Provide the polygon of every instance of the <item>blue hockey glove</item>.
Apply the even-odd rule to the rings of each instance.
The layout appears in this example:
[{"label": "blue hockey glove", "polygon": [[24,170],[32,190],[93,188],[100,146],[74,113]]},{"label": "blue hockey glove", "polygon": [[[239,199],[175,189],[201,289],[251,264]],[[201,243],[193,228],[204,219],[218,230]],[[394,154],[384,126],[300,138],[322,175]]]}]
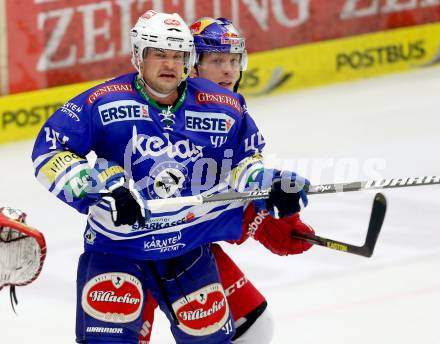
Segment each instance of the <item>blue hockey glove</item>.
[{"label": "blue hockey glove", "polygon": [[300,211],[302,207],[306,207],[308,203],[307,192],[303,189],[311,183],[305,178],[300,176],[293,172],[287,171],[282,171],[275,169],[265,169],[259,171],[254,180],[258,184],[261,189],[272,188],[268,199],[254,202],[257,212],[264,209],[269,211],[273,216],[274,212],[274,206],[278,211],[279,218],[287,217]]},{"label": "blue hockey glove", "polygon": [[98,201],[102,199],[110,207],[112,219],[116,226],[125,225],[132,225],[137,222],[140,226],[144,226],[150,215],[143,197],[141,191],[137,189],[133,180],[127,178],[126,174],[123,168],[115,163],[107,161],[104,159],[98,159],[91,173],[90,184],[88,195],[89,197]]}]

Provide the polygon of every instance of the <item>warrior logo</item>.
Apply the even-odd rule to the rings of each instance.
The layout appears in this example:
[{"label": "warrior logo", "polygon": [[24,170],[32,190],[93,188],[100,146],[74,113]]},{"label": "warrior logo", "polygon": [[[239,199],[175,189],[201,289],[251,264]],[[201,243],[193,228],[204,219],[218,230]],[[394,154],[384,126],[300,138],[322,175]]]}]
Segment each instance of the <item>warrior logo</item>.
[{"label": "warrior logo", "polygon": [[189,295],[187,295],[173,303],[172,307],[180,322],[179,327],[182,331],[190,335],[197,336],[205,336],[214,333],[223,327],[229,318],[229,310],[225,295],[222,286],[218,283],[213,283],[198,290]]},{"label": "warrior logo", "polygon": [[96,276],[86,283],[83,289],[81,302],[83,310],[92,317],[101,321],[117,323],[128,323],[138,318],[142,309],[143,297],[142,287],[140,281],[134,276],[124,273],[118,273],[107,273]]}]

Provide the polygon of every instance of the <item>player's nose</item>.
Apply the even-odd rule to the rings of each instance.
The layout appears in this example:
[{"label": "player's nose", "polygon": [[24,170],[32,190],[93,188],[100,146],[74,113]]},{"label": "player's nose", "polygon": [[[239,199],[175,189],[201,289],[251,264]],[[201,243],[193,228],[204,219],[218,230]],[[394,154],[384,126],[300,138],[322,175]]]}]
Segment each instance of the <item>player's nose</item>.
[{"label": "player's nose", "polygon": [[225,62],[222,66],[222,70],[225,75],[231,75],[233,73],[233,69],[231,65],[232,64],[226,63]]}]

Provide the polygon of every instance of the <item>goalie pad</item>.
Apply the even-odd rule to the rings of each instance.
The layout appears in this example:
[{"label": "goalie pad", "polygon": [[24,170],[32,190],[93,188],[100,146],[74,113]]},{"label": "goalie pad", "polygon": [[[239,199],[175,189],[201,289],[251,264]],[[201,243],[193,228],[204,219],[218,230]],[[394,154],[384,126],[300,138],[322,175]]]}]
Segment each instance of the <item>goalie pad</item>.
[{"label": "goalie pad", "polygon": [[15,294],[15,286],[23,286],[29,284],[37,278],[42,268],[46,254],[46,244],[43,234],[25,223],[26,213],[8,207],[4,207],[0,209],[0,290],[6,286],[11,286],[11,301],[17,302]]}]

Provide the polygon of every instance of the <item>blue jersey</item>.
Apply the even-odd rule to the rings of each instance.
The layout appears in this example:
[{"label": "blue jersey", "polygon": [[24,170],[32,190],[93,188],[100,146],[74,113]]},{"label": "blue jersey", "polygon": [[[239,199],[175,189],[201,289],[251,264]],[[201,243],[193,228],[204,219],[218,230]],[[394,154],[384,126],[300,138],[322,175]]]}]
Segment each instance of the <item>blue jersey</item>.
[{"label": "blue jersey", "polygon": [[113,253],[139,259],[164,259],[183,254],[203,243],[240,238],[244,204],[239,202],[179,207],[153,214],[145,226],[114,226],[109,215],[109,209],[103,201],[93,205],[84,192],[85,169],[89,168],[84,156],[93,151],[97,157],[112,161],[123,167],[147,199],[153,199],[215,193],[230,191],[231,185],[241,189],[252,171],[261,167],[260,153],[265,142],[248,113],[243,97],[227,90],[208,80],[199,78],[189,79],[180,85],[180,97],[173,106],[162,106],[147,96],[136,74],[132,73],[110,80],[83,93],[63,105],[47,120],[37,138],[32,156],[37,179],[56,196],[81,212],[89,214],[84,235],[86,250]]}]

